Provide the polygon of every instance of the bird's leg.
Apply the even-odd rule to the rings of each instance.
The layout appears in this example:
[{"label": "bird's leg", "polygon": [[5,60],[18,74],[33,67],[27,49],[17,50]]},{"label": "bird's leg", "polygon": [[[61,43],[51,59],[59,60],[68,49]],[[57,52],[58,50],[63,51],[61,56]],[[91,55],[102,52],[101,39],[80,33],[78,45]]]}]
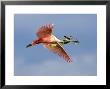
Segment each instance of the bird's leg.
[{"label": "bird's leg", "polygon": [[38,39],[31,42],[31,43],[26,46],[26,48],[33,46],[40,43],[40,39]]},{"label": "bird's leg", "polygon": [[32,46],[32,44],[29,44],[25,47],[27,48]]}]

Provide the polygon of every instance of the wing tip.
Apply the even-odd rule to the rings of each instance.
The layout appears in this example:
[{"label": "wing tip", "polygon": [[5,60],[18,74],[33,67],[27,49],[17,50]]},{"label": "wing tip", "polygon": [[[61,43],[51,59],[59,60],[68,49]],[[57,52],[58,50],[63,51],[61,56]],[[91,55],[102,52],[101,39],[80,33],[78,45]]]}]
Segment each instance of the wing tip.
[{"label": "wing tip", "polygon": [[54,25],[53,23],[49,23],[48,25],[47,23],[47,27],[53,29]]},{"label": "wing tip", "polygon": [[68,63],[72,63],[72,60],[67,60]]}]

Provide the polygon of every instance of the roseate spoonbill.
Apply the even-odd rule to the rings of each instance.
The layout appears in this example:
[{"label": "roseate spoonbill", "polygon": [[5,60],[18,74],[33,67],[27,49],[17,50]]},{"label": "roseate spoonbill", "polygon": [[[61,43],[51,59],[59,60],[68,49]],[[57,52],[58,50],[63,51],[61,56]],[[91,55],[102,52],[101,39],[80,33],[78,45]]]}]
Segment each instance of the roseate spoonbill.
[{"label": "roseate spoonbill", "polygon": [[71,35],[69,38],[68,36],[64,36],[64,39],[62,40],[59,39],[52,34],[54,25],[52,24],[47,24],[49,25],[44,25],[40,27],[36,33],[36,36],[39,37],[30,43],[32,44],[29,44],[25,47],[27,48],[32,46],[36,46],[34,45],[42,43],[44,47],[48,49],[54,53],[58,54],[60,57],[64,57],[62,58],[68,62],[72,62],[71,58],[69,56],[65,50],[64,51],[63,45],[66,44],[71,43],[69,42],[78,43],[80,42],[77,40],[73,40]]}]

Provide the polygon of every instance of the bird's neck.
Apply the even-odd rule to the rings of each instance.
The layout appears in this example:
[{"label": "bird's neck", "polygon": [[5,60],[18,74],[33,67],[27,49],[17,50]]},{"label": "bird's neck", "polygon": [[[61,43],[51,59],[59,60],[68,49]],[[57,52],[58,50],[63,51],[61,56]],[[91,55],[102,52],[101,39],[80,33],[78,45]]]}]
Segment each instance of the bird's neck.
[{"label": "bird's neck", "polygon": [[63,40],[62,39],[60,43],[62,44],[65,44],[70,43],[70,41],[65,39],[64,39]]}]

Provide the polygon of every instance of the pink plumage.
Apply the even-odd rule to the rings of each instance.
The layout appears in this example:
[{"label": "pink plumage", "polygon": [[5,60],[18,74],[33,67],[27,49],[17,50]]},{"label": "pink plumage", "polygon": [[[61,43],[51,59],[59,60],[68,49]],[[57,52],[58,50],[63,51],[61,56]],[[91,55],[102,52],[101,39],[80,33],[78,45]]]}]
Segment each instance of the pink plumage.
[{"label": "pink plumage", "polygon": [[36,36],[39,38],[35,40],[31,43],[32,45],[33,46],[40,43],[43,43],[43,46],[48,49],[52,52],[58,55],[64,59],[64,60],[68,62],[72,62],[71,58],[69,56],[60,43],[60,40],[57,38],[52,34],[53,30],[53,24],[47,24],[49,25],[44,25],[39,28],[38,29],[36,33]]}]

